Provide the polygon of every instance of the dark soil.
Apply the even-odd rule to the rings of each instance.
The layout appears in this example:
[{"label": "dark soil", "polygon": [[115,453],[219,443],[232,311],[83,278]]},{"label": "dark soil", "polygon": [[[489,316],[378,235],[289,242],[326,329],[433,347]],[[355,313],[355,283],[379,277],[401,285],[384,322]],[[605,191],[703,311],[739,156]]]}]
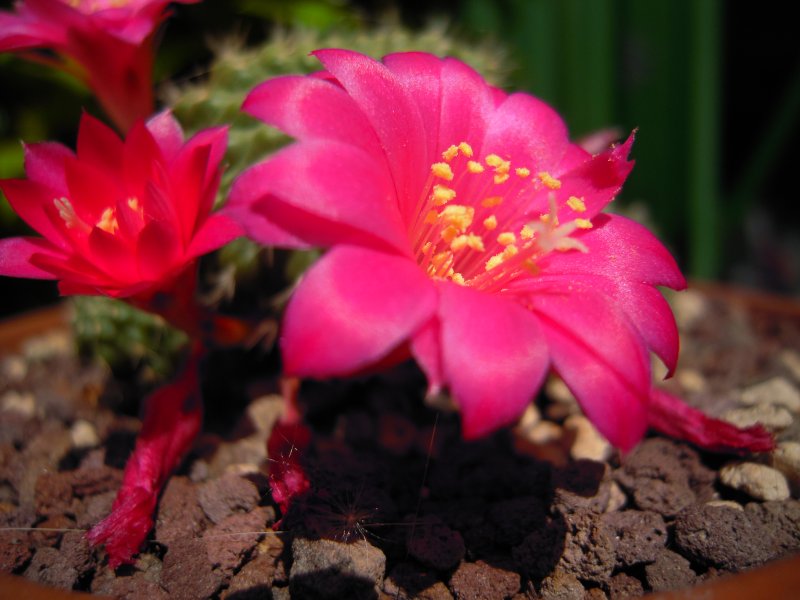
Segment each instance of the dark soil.
[{"label": "dark soil", "polygon": [[[461,441],[457,416],[422,406],[423,379],[412,364],[359,380],[306,384],[300,392],[315,436],[303,459],[313,487],[282,516],[270,498],[265,440],[281,406],[274,390],[274,377],[253,374],[254,357],[247,358],[247,373],[231,373],[231,386],[208,385],[206,431],[161,496],[155,526],[135,565],[109,570],[103,552],[90,549],[84,531],[108,513],[141,422],[124,411],[124,387],[104,369],[78,361],[64,333],[55,332],[0,360],[0,570],[52,586],[126,598],[419,598],[423,599],[544,598],[628,598],[654,591],[686,588],[727,573],[743,571],[800,550],[800,503],[796,496],[767,501],[721,483],[719,472],[733,457],[701,452],[685,444],[653,435],[624,459],[612,451],[606,460],[578,458],[576,434],[567,421],[577,410],[555,382],[519,427],[476,442]],[[694,293],[675,305],[683,331],[682,364],[671,386],[716,416],[741,406],[740,391],[777,377],[796,391],[800,385],[800,320],[797,315]],[[774,428],[779,440],[800,441],[797,410],[784,405],[792,421]],[[745,460],[770,465],[770,457],[750,457]]]}]

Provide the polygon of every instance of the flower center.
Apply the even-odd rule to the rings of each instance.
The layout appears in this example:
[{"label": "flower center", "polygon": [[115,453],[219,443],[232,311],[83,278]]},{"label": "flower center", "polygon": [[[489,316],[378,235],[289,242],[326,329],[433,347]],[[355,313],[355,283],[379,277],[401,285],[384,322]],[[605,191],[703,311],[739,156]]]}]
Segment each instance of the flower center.
[{"label": "flower center", "polygon": [[[76,230],[88,235],[92,231],[93,227],[77,214],[72,204],[68,198],[63,197],[53,199],[54,205],[58,211],[59,216],[63,221],[66,227],[70,229]],[[117,209],[111,206],[103,210],[98,220],[94,223],[94,227],[101,229],[113,235],[119,231],[119,223],[117,219]],[[131,197],[126,200],[126,205],[138,218],[140,224],[144,221],[143,208],[140,201],[137,197]]]},{"label": "flower center", "polygon": [[[412,224],[410,235],[417,262],[431,278],[447,280],[487,291],[499,291],[518,276],[538,273],[537,261],[551,251],[587,250],[584,244],[570,236],[575,230],[592,228],[591,220],[579,218],[559,225],[556,193],[561,187],[561,181],[544,171],[533,174],[527,166],[512,166],[511,160],[490,153],[479,161],[467,141],[446,148],[442,155],[442,161],[432,164],[428,182],[419,200],[416,221]],[[531,200],[542,193],[546,194],[549,210],[531,221]],[[565,204],[578,214],[586,210],[584,199],[571,195]]]}]

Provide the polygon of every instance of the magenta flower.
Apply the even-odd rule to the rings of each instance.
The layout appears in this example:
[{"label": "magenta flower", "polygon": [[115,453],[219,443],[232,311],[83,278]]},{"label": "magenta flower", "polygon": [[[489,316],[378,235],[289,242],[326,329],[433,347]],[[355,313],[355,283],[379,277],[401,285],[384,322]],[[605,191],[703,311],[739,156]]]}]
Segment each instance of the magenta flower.
[{"label": "magenta flower", "polygon": [[57,143],[33,144],[25,147],[25,163],[28,179],[0,180],[0,186],[15,211],[42,236],[0,239],[0,275],[34,278],[58,279],[61,293],[143,298],[157,291],[163,291],[201,255],[219,247],[240,234],[238,226],[227,217],[211,212],[220,177],[220,163],[226,146],[227,132],[223,127],[203,131],[184,144],[181,128],[168,111],[145,123],[138,121],[124,141],[106,126],[85,113],[80,124],[76,153]]},{"label": "magenta flower", "polygon": [[332,247],[302,279],[286,311],[281,342],[285,372],[291,376],[323,378],[350,374],[412,354],[426,373],[432,393],[447,386],[461,411],[464,435],[472,439],[515,421],[540,387],[550,368],[563,378],[595,425],[614,445],[627,450],[639,441],[648,426],[651,389],[650,350],[672,370],[678,354],[678,336],[672,312],[656,286],[683,288],[686,284],[671,255],[645,228],[625,218],[600,212],[618,192],[633,165],[627,158],[633,140],[593,156],[569,141],[563,120],[546,104],[528,94],[507,94],[486,84],[479,75],[461,62],[421,53],[393,53],[380,62],[346,50],[321,50],[315,53],[327,71],[309,76],[280,77],[263,83],[245,100],[244,110],[297,138],[297,142],[239,176],[225,210],[240,222],[252,238],[268,245]]},{"label": "magenta flower", "polygon": [[[55,66],[71,73],[83,81],[94,91],[103,107],[118,126],[125,131],[138,119],[150,116],[153,112],[153,101],[151,77],[153,61],[153,32],[168,15],[167,9],[168,0],[23,0],[16,3],[14,13],[0,12],[0,51],[27,52],[29,57]],[[59,58],[53,60],[48,54],[33,52],[43,49],[54,51]],[[193,3],[200,0],[175,0],[184,3]]]}]

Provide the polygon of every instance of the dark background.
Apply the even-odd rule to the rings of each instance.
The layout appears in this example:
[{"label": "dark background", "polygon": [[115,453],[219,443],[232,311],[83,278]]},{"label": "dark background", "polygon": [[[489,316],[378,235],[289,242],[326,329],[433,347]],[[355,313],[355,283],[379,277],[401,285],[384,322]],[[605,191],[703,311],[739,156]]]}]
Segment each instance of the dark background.
[{"label": "dark background", "polygon": [[[800,294],[800,225],[796,179],[800,117],[800,57],[795,22],[788,14],[787,3],[763,2],[759,4],[703,0],[479,0],[409,2],[310,0],[289,3],[267,0],[207,0],[197,5],[178,5],[162,33],[155,77],[159,81],[196,74],[211,58],[207,40],[235,31],[251,44],[268,38],[274,27],[369,28],[393,18],[414,29],[434,19],[446,21],[452,33],[468,40],[489,40],[508,56],[510,87],[527,90],[552,103],[563,114],[575,138],[610,125],[624,133],[639,128],[633,154],[637,164],[621,196],[621,207],[644,218],[676,255],[683,269],[692,277],[725,281],[796,297]],[[65,76],[7,54],[0,57],[0,177],[22,177],[20,141],[59,140],[72,146],[81,109],[101,115],[88,92]],[[52,301],[57,297],[54,283],[0,278],[0,317]],[[18,235],[27,231],[0,198],[0,236]],[[2,1],[0,8],[8,10],[11,2]]]}]

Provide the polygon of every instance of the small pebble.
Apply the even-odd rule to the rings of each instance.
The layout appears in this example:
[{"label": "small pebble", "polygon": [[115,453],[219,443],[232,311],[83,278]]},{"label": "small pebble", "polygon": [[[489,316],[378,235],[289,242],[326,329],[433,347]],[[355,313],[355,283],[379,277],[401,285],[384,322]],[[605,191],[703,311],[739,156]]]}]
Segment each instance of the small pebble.
[{"label": "small pebble", "polygon": [[795,492],[795,496],[800,490],[800,443],[791,441],[779,442],[772,454],[772,466],[785,475],[791,484]]},{"label": "small pebble", "polygon": [[730,500],[712,500],[705,503],[708,506],[714,507],[729,508],[735,510],[744,511],[744,507],[737,502]]},{"label": "small pebble", "polygon": [[270,432],[274,424],[280,416],[283,409],[284,402],[283,397],[278,394],[271,394],[269,395],[261,396],[251,401],[246,410],[246,414],[248,419],[256,431],[263,433]]},{"label": "small pebble", "polygon": [[3,377],[9,382],[21,382],[27,374],[28,370],[27,362],[20,355],[11,355],[4,358],[0,367]]},{"label": "small pebble", "polygon": [[796,381],[800,382],[800,352],[790,349],[785,349],[780,352],[779,357],[781,363],[789,372]]},{"label": "small pebble", "polygon": [[709,302],[701,292],[689,289],[678,293],[671,293],[669,296],[669,301],[673,309],[677,323],[681,329],[688,329],[700,319],[705,317],[708,311]]},{"label": "small pebble", "polygon": [[627,497],[625,493],[616,481],[611,481],[609,487],[609,497],[607,506],[605,508],[604,512],[608,513],[620,510],[627,504]]},{"label": "small pebble", "polygon": [[787,379],[783,377],[776,377],[746,388],[741,393],[740,400],[742,404],[750,406],[778,406],[783,407],[794,413],[800,412],[800,391]]},{"label": "small pebble", "polygon": [[70,430],[70,435],[73,446],[78,449],[92,448],[98,446],[101,441],[94,425],[86,420],[80,419],[74,422]]},{"label": "small pebble", "polygon": [[676,372],[676,379],[684,390],[689,393],[701,393],[707,390],[707,381],[699,371],[689,368],[682,368]]},{"label": "small pebble", "polygon": [[742,463],[732,463],[723,467],[720,472],[720,481],[727,486],[744,492],[756,499],[766,501],[780,501],[788,499],[790,495],[787,479],[779,470],[758,463],[744,462]]},{"label": "small pebble", "polygon": [[780,431],[790,426],[793,422],[793,418],[790,412],[784,407],[771,404],[767,405],[762,405],[740,408],[730,410],[723,414],[722,418],[726,421],[739,427],[745,428],[760,423],[766,428],[772,431]]},{"label": "small pebble", "polygon": [[36,412],[36,406],[35,397],[29,392],[20,393],[14,390],[5,393],[0,399],[0,410],[4,412],[13,412],[27,419],[34,417]]},{"label": "small pebble", "polygon": [[589,419],[582,415],[573,415],[566,419],[564,426],[566,430],[574,432],[574,440],[570,449],[570,454],[572,458],[576,460],[585,459],[593,460],[601,462],[606,460],[611,454],[612,448],[610,444],[599,432],[589,420]]}]

